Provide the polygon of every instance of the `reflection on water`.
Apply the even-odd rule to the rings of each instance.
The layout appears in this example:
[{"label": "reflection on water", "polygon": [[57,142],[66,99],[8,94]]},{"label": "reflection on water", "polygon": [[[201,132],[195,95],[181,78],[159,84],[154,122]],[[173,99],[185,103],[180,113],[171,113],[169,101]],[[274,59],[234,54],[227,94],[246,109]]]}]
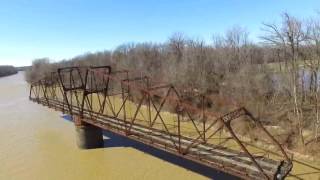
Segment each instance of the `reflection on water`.
[{"label": "reflection on water", "polygon": [[81,150],[76,147],[73,124],[63,119],[61,113],[36,104],[28,101],[28,87],[23,78],[23,74],[21,71],[19,74],[7,77],[0,78],[0,124],[0,179],[37,179],[41,180],[46,179],[206,179],[210,178],[221,179],[231,179],[231,177],[221,173],[215,172],[211,169],[205,167],[153,148],[105,131],[105,148],[86,150]]}]

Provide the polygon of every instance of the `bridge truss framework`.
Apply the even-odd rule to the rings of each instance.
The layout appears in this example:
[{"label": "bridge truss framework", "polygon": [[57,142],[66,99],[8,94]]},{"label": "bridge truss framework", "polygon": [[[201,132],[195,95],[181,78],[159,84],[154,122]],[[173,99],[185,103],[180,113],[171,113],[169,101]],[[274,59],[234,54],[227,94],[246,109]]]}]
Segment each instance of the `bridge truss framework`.
[{"label": "bridge truss framework", "polygon": [[[72,115],[76,124],[87,123],[126,137],[210,167],[246,179],[284,179],[292,169],[292,161],[278,141],[271,135],[259,120],[255,119],[247,109],[241,107],[219,117],[207,107],[204,94],[197,97],[199,103],[195,105],[183,99],[176,88],[170,84],[152,84],[151,78],[144,76],[133,77],[128,70],[115,71],[109,66],[101,66],[97,67],[71,67],[61,68],[37,82],[31,84],[29,98],[33,101],[68,114]],[[255,127],[259,128],[264,137],[268,139],[270,146],[277,148],[279,153],[275,154],[267,150],[262,155],[253,153],[251,145],[245,142],[243,137],[234,129],[234,124],[241,123],[238,119],[247,121]],[[232,139],[232,145],[226,143]],[[237,146],[231,149],[230,146]],[[260,141],[265,142],[264,138]]]}]

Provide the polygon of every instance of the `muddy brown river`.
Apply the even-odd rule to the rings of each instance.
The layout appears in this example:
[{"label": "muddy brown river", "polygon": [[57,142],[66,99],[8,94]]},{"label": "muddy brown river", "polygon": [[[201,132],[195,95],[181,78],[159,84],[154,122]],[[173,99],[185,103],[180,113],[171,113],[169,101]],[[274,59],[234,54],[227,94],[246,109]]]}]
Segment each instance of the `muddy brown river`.
[{"label": "muddy brown river", "polygon": [[138,179],[213,179],[221,179],[227,176],[215,171],[191,162],[121,137],[105,132],[104,148],[85,150],[80,150],[76,145],[74,125],[64,117],[62,113],[47,108],[32,102],[28,100],[29,86],[24,80],[23,72],[19,72],[18,74],[6,77],[0,78],[0,175],[0,179],[24,179],[40,180],[53,179]]}]

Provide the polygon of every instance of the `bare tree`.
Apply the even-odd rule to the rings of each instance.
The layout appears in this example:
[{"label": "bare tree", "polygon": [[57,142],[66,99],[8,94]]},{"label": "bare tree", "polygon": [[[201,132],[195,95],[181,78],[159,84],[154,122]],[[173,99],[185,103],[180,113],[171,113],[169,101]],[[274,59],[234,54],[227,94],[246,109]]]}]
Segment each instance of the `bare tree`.
[{"label": "bare tree", "polygon": [[290,72],[290,78],[291,90],[293,102],[293,109],[297,119],[297,123],[301,142],[304,146],[303,127],[303,113],[301,108],[301,104],[299,102],[298,86],[299,74],[299,56],[300,48],[301,44],[305,41],[305,34],[302,26],[302,22],[296,18],[284,12],[282,26],[280,27],[274,24],[270,24],[264,23],[264,30],[267,34],[261,38],[265,40],[265,41],[277,47],[282,49],[285,53],[289,55],[290,59],[290,67],[286,69]]},{"label": "bare tree", "polygon": [[306,36],[307,40],[306,43],[306,47],[304,51],[304,56],[305,56],[304,60],[305,64],[310,70],[310,81],[309,88],[311,96],[313,96],[313,100],[314,106],[315,115],[314,122],[314,138],[316,139],[318,138],[320,122],[319,107],[319,81],[320,59],[320,20],[318,19],[314,18],[310,19],[307,25],[307,32],[308,32]]}]

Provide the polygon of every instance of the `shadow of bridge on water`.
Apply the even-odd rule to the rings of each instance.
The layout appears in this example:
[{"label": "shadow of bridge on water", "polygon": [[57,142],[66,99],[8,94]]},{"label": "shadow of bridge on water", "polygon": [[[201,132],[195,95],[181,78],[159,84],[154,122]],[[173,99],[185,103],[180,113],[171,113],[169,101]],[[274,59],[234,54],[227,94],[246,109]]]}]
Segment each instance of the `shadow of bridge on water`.
[{"label": "shadow of bridge on water", "polygon": [[[225,173],[221,171],[216,170],[192,161],[161,150],[155,148],[147,145],[116,134],[108,131],[104,130],[102,134],[108,138],[104,138],[104,148],[120,147],[124,147],[133,148],[140,151],[158,158],[186,169],[202,175],[208,178],[213,179],[235,180],[240,179],[236,177]],[[72,122],[72,117],[69,115],[62,115],[61,117],[66,120]]]}]

